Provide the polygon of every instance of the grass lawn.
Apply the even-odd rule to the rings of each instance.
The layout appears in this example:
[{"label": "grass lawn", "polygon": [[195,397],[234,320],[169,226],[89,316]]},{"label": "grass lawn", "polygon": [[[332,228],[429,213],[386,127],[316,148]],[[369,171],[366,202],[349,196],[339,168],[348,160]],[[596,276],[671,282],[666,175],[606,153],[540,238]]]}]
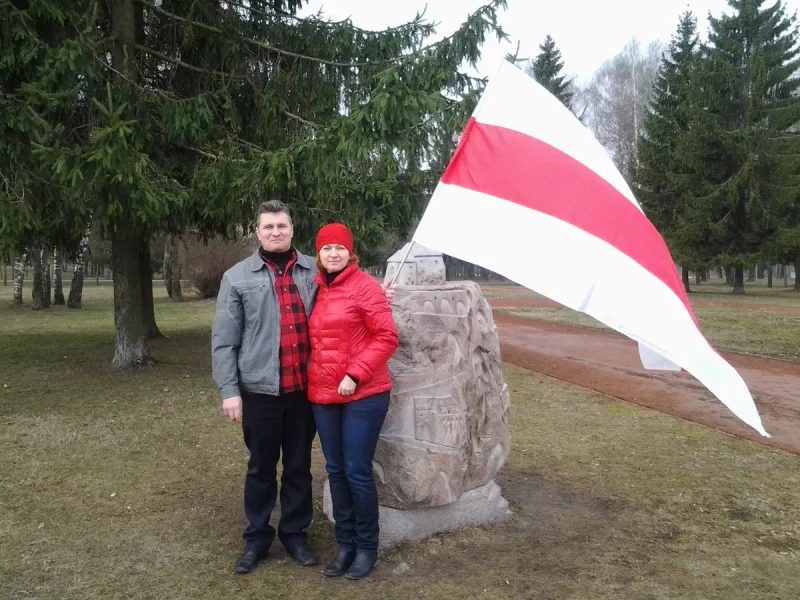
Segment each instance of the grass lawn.
[{"label": "grass lawn", "polygon": [[[0,302],[0,441],[4,454],[0,469],[0,599],[27,599],[314,598],[381,599],[433,598],[640,599],[787,599],[800,597],[800,465],[797,458],[509,366],[504,371],[512,396],[512,454],[499,482],[515,513],[506,526],[457,532],[387,552],[371,581],[355,582],[325,580],[318,570],[295,567],[277,547],[272,558],[248,577],[235,576],[231,569],[240,549],[242,488],[246,457],[239,427],[223,420],[209,368],[209,326],[214,307],[209,301],[170,305],[157,285],[157,320],[166,337],[152,342],[157,367],[120,375],[110,368],[113,340],[110,288],[88,284],[83,311],[68,311],[61,307],[38,313],[10,306],[10,285]],[[332,527],[322,515],[320,491],[324,462],[317,447],[314,458],[317,517],[311,531],[312,542],[326,560],[333,557]]]},{"label": "grass lawn", "polygon": [[[800,315],[787,314],[764,311],[707,307],[695,307],[695,312],[704,335],[713,346],[717,349],[748,353],[787,360],[800,361]],[[494,313],[506,313],[538,320],[562,323],[610,331],[611,329],[587,315],[561,307],[530,307],[512,308],[493,308]]]},{"label": "grass lawn", "polygon": [[[732,296],[729,288],[718,282],[708,283],[692,287],[694,291],[689,297],[704,334],[711,344],[718,349],[742,352],[787,360],[800,361],[800,296],[776,281],[776,287],[770,289],[762,282],[748,284],[748,296]],[[606,326],[587,315],[562,307],[532,307],[524,305],[525,300],[543,297],[519,286],[495,285],[488,288],[486,296],[490,299],[502,299],[508,305],[519,299],[520,306],[493,307],[494,312],[503,312],[533,319],[607,330]]]},{"label": "grass lawn", "polygon": [[[783,287],[783,281],[775,280],[773,288],[768,288],[765,281],[754,282],[745,284],[746,294],[741,296],[731,294],[732,287],[726,286],[721,280],[714,280],[698,285],[691,283],[692,293],[688,294],[690,301],[700,304],[744,304],[784,306],[800,308],[800,294],[793,291],[794,281],[790,280],[789,287]],[[497,283],[489,284],[481,284],[485,291],[487,298],[540,298],[543,296],[515,284]]]},{"label": "grass lawn", "polygon": [[788,280],[788,286],[784,286],[783,280],[775,279],[772,288],[767,287],[767,280],[761,280],[745,283],[746,295],[733,295],[731,287],[726,285],[722,279],[714,279],[697,285],[692,278],[690,286],[693,294],[696,294],[698,299],[708,301],[714,299],[707,296],[719,296],[718,301],[747,303],[751,302],[784,304],[790,306],[800,306],[800,294],[794,293],[794,280]]}]

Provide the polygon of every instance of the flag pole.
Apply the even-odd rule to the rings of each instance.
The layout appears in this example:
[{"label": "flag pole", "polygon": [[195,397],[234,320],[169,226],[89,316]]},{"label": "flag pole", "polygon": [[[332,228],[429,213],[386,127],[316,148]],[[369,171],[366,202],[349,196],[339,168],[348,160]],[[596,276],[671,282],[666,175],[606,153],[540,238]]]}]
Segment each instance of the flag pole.
[{"label": "flag pole", "polygon": [[412,248],[415,243],[413,239],[409,244],[407,249],[391,281],[390,286],[394,285],[409,255]]}]

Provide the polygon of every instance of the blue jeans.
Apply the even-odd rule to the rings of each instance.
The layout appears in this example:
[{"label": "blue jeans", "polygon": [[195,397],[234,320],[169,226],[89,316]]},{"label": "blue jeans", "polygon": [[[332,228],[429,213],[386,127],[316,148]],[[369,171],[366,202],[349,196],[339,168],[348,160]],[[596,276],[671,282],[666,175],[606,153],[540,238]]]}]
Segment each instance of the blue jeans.
[{"label": "blue jeans", "polygon": [[335,537],[339,545],[377,552],[379,535],[379,515],[377,491],[373,473],[372,462],[380,432],[389,407],[390,393],[386,392],[354,401],[338,404],[313,404],[313,410],[322,447],[327,463],[326,467],[329,478],[335,524]]}]

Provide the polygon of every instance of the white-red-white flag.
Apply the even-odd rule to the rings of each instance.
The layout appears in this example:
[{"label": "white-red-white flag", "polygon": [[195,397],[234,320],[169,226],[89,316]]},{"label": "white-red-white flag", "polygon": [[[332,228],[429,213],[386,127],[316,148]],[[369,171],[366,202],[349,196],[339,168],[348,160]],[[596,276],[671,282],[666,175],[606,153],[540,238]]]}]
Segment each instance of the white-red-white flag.
[{"label": "white-red-white flag", "polygon": [[642,211],[630,189],[599,142],[558,99],[518,68],[505,61],[491,78],[432,197],[412,240],[494,271],[571,309],[585,313],[639,343],[639,354],[645,369],[684,369],[700,381],[741,420],[768,437],[747,386],[736,370],[715,351],[702,334],[665,241]]}]

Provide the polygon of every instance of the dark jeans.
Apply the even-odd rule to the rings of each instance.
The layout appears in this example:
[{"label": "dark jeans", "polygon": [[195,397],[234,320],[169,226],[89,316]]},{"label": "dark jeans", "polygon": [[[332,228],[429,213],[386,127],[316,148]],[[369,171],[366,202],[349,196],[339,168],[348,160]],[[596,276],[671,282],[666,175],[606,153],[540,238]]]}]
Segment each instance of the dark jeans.
[{"label": "dark jeans", "polygon": [[244,491],[244,504],[248,525],[243,535],[246,548],[265,552],[275,539],[275,530],[269,523],[277,498],[277,464],[282,450],[283,469],[280,492],[281,515],[277,535],[285,547],[292,547],[307,539],[306,530],[312,521],[313,509],[312,498],[311,447],[316,431],[313,412],[304,391],[277,396],[243,393],[243,409],[242,424],[245,443],[250,452]]},{"label": "dark jeans", "polygon": [[379,535],[379,517],[378,500],[372,465],[378,439],[389,406],[390,394],[386,392],[358,400],[339,404],[312,404],[322,447],[327,463],[335,524],[335,537],[340,546],[353,546],[359,549],[377,552]]}]

